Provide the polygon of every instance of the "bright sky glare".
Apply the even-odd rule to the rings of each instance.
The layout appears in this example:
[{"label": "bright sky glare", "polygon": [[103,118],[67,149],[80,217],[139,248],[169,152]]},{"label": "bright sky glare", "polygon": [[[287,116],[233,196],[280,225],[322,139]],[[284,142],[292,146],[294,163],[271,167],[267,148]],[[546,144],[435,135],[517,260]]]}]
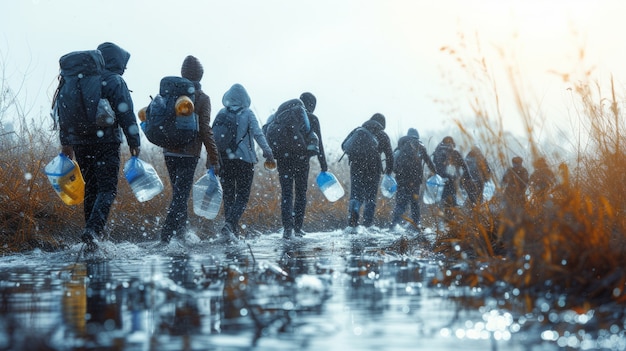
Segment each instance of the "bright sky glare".
[{"label": "bright sky glare", "polygon": [[[387,130],[394,140],[413,126],[426,138],[429,132],[453,128],[452,119],[472,116],[450,115],[435,100],[454,98],[455,94],[442,78],[442,72],[451,72],[453,63],[439,48],[458,44],[457,34],[478,35],[486,48],[503,48],[515,53],[515,59],[549,115],[565,103],[563,96],[567,86],[549,71],[570,71],[576,67],[578,50],[584,44],[589,64],[597,68],[601,79],[608,80],[612,73],[620,88],[626,79],[623,66],[626,59],[620,37],[623,32],[626,3],[620,0],[583,1],[575,0],[449,0],[433,1],[411,0],[251,0],[189,0],[182,2],[159,0],[22,0],[7,2],[0,13],[0,66],[14,91],[25,78],[23,94],[33,110],[30,117],[47,116],[51,98],[55,88],[59,57],[70,51],[93,49],[103,41],[113,41],[131,53],[131,59],[124,77],[133,93],[136,112],[149,102],[149,96],[157,93],[160,79],[166,75],[179,75],[181,62],[188,53],[197,56],[204,65],[203,87],[212,100],[214,117],[220,108],[222,94],[235,82],[244,85],[251,96],[254,111],[262,123],[284,101],[311,90],[318,98],[317,110],[326,144],[338,144],[350,130],[378,111],[387,117]],[[512,113],[504,126],[514,131],[521,128]]]}]

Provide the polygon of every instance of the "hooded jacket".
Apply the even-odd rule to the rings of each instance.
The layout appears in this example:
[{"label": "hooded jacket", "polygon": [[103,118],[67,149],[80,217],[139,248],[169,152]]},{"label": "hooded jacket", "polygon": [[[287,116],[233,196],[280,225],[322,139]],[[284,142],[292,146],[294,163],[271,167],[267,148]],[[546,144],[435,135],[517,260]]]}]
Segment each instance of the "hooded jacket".
[{"label": "hooded jacket", "polygon": [[258,162],[254,141],[256,141],[262,150],[264,158],[273,158],[272,152],[263,132],[255,115],[250,108],[251,100],[247,92],[243,86],[239,84],[235,84],[223,95],[222,102],[224,106],[217,114],[222,114],[235,113],[237,120],[237,140],[241,140],[234,154],[234,159],[238,159],[250,163],[254,163]]},{"label": "hooded jacket", "polygon": [[101,52],[105,62],[105,71],[103,75],[102,97],[108,100],[115,114],[115,121],[112,126],[99,128],[97,132],[89,135],[82,135],[72,134],[71,131],[61,131],[62,135],[62,141],[65,140],[69,145],[78,144],[113,143],[122,143],[122,138],[121,131],[123,130],[129,147],[140,147],[140,138],[139,129],[136,122],[133,103],[129,90],[122,76],[130,57],[129,53],[115,44],[108,42],[99,45],[97,49]]},{"label": "hooded jacket", "polygon": [[211,111],[211,104],[209,96],[203,92],[199,81],[202,79],[204,71],[202,66],[199,60],[193,56],[190,55],[185,58],[181,67],[181,76],[188,79],[193,82],[195,88],[194,107],[194,112],[198,115],[199,130],[198,137],[190,143],[184,147],[178,148],[164,148],[164,155],[169,156],[177,156],[200,157],[203,144],[207,152],[207,158],[206,167],[219,164],[219,155],[217,147],[215,143],[210,117]]}]

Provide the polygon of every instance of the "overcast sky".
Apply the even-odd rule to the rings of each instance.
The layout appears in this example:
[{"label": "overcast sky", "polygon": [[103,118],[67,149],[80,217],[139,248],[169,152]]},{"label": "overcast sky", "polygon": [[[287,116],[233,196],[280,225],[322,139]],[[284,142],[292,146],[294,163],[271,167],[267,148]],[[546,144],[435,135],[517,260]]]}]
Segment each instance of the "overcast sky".
[{"label": "overcast sky", "polygon": [[[214,117],[220,107],[222,94],[235,82],[244,85],[251,96],[253,110],[262,123],[285,100],[297,97],[304,91],[310,91],[318,97],[317,111],[327,144],[337,143],[354,127],[378,111],[387,117],[387,131],[395,139],[409,127],[416,127],[425,139],[431,131],[452,128],[452,118],[470,118],[469,112],[445,113],[447,109],[434,101],[457,96],[443,77],[456,69],[452,60],[439,48],[458,44],[458,33],[479,37],[487,51],[496,52],[495,48],[511,50],[550,118],[556,118],[550,109],[562,104],[567,86],[548,70],[567,71],[576,66],[579,45],[585,44],[589,64],[597,67],[600,78],[608,80],[611,72],[621,88],[625,79],[624,20],[626,1],[467,0],[306,0],[198,0],[176,1],[146,0],[6,0],[0,13],[0,61],[12,90],[26,77],[23,96],[33,108],[31,116],[47,115],[51,97],[55,88],[59,57],[70,51],[93,49],[103,41],[113,41],[131,53],[131,59],[124,77],[132,91],[136,111],[149,103],[149,96],[157,93],[160,79],[166,75],[179,75],[181,62],[188,53],[197,56],[204,65],[203,87],[212,99]],[[518,117],[508,113],[507,129],[519,130]],[[455,101],[463,102],[466,97],[461,96]]]}]

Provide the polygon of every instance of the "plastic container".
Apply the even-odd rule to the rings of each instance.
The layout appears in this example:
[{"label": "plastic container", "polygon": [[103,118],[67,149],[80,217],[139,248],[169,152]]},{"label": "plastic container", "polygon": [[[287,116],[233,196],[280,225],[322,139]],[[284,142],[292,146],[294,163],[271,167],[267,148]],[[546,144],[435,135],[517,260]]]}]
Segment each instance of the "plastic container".
[{"label": "plastic container", "polygon": [[192,195],[194,213],[205,218],[212,220],[216,218],[221,206],[223,193],[220,181],[214,172],[213,168],[209,168],[206,174],[199,179],[193,186]]},{"label": "plastic container", "polygon": [[135,196],[139,202],[143,202],[148,201],[162,192],[164,187],[162,182],[153,166],[146,162],[141,160],[136,156],[132,156],[125,164],[123,169],[125,177],[129,184]]},{"label": "plastic container", "polygon": [[329,172],[321,172],[316,179],[317,185],[328,201],[333,202],[338,200],[344,196],[345,192],[343,188],[335,176],[335,175]]},{"label": "plastic container", "polygon": [[79,167],[77,163],[69,158],[65,154],[61,153],[47,164],[44,170],[54,190],[65,204],[70,205],[76,205],[82,203],[84,199],[84,193],[85,183]]},{"label": "plastic container", "polygon": [[487,201],[491,200],[495,193],[495,185],[493,181],[489,180],[485,183],[483,191],[483,201]]},{"label": "plastic container", "polygon": [[437,174],[436,174],[428,178],[426,182],[426,186],[425,190],[423,194],[423,202],[426,204],[433,204],[437,203],[441,201],[443,191],[445,184],[445,182],[443,178]]},{"label": "plastic container", "polygon": [[396,180],[390,175],[386,174],[383,177],[381,184],[381,191],[383,196],[388,198],[392,198],[397,190],[397,184]]}]

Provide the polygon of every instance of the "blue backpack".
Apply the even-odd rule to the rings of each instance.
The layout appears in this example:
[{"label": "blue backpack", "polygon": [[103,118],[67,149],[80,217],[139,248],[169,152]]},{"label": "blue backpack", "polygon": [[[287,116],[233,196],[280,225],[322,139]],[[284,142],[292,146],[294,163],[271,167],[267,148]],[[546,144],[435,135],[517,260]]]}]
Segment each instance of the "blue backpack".
[{"label": "blue backpack", "polygon": [[113,126],[115,119],[115,115],[108,100],[102,97],[103,76],[105,64],[103,56],[99,50],[89,50],[87,51],[74,51],[62,56],[59,60],[60,70],[60,80],[53,101],[53,106],[55,126],[57,122],[62,130],[69,131],[75,135],[86,135],[93,134],[103,127]]},{"label": "blue backpack", "polygon": [[177,115],[176,108],[177,102],[182,97],[186,97],[190,99],[192,103],[195,103],[195,88],[193,83],[189,80],[185,78],[174,76],[168,76],[161,79],[159,94],[153,98],[146,110],[146,119],[143,129],[146,136],[150,142],[158,146],[166,148],[173,148],[184,147],[194,140],[198,135],[199,127],[198,118],[195,112],[185,115],[183,114]]}]

